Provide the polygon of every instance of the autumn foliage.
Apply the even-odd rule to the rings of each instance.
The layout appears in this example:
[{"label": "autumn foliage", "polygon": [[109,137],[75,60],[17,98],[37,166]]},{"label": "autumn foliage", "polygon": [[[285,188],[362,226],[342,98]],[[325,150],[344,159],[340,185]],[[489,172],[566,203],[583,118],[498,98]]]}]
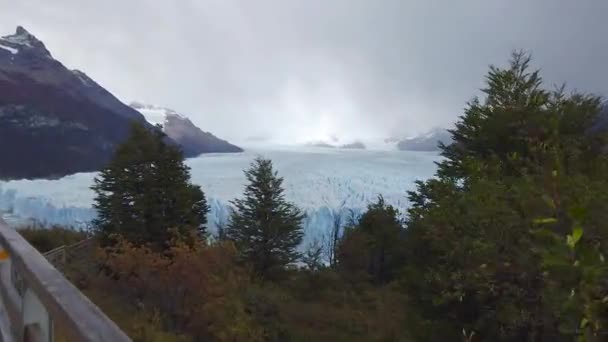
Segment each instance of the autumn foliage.
[{"label": "autumn foliage", "polygon": [[201,241],[193,246],[178,240],[173,241],[170,248],[164,252],[157,252],[146,246],[137,246],[121,238],[115,246],[100,250],[100,261],[107,268],[103,280],[114,293],[119,293],[133,305],[151,312],[160,312],[160,323],[165,329],[190,336],[195,340],[254,341],[260,339],[261,333],[255,326],[241,299],[249,281],[250,276],[247,270],[236,264],[236,250],[231,243],[221,243],[209,245]]}]

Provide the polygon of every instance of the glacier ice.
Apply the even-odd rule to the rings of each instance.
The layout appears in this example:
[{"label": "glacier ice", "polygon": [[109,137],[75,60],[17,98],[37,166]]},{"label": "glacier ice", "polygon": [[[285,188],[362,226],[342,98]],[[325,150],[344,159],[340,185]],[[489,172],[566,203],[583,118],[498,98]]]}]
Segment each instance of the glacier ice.
[{"label": "glacier ice", "polygon": [[[207,196],[210,208],[209,225],[212,230],[228,221],[231,211],[229,202],[242,194],[245,181],[243,172],[255,157],[260,156],[271,159],[280,176],[284,177],[285,194],[287,199],[293,202],[306,212],[304,226],[307,240],[320,234],[330,228],[337,214],[345,220],[353,214],[358,215],[381,194],[388,203],[403,211],[408,206],[406,191],[413,189],[415,180],[428,178],[434,174],[436,167],[435,162],[440,158],[436,152],[378,151],[307,148],[283,148],[270,150],[250,150],[242,153],[228,154],[206,154],[188,161],[194,183],[201,185]],[[81,173],[54,180],[19,180],[0,183],[0,212],[5,220],[14,226],[33,222],[43,225],[55,224],[79,227],[87,226],[95,216],[95,210],[91,207],[94,195],[90,188],[96,173]]]}]

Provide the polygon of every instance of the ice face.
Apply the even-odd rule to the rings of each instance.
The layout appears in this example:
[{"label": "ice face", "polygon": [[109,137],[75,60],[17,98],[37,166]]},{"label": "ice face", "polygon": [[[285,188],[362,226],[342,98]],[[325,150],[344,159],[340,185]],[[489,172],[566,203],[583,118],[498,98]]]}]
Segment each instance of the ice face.
[{"label": "ice face", "polygon": [[[359,214],[381,194],[388,203],[404,211],[408,205],[406,191],[413,189],[415,180],[428,178],[435,173],[435,163],[440,158],[436,153],[420,152],[347,150],[314,148],[285,148],[280,150],[253,150],[236,154],[208,154],[187,161],[191,169],[192,181],[202,187],[208,199],[210,210],[208,221],[212,232],[219,225],[228,223],[230,213],[230,200],[241,196],[245,183],[243,170],[248,168],[253,159],[258,156],[271,159],[280,176],[284,177],[285,197],[307,213],[304,225],[306,240],[320,235],[331,227],[336,215],[342,217],[344,222],[353,214]],[[81,227],[87,225],[96,216],[92,206],[94,195],[90,188],[96,173],[81,173],[54,180],[22,180],[0,183],[0,211],[5,219],[14,225],[35,222],[45,225],[57,224]]]}]

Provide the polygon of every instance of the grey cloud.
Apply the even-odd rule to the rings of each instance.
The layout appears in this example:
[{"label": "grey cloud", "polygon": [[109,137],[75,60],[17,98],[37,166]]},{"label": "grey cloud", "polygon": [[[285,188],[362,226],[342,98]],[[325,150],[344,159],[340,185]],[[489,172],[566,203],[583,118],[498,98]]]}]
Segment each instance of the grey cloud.
[{"label": "grey cloud", "polygon": [[488,64],[503,64],[513,49],[527,49],[534,53],[536,66],[542,67],[548,84],[566,82],[571,86],[584,91],[608,94],[608,69],[603,66],[608,58],[608,20],[608,0],[511,0],[507,1],[367,0],[185,0],[175,1],[131,0],[81,1],[21,0],[0,4],[0,32],[10,32],[20,23],[45,42],[51,53],[69,67],[81,69],[125,101],[135,99],[171,107],[190,115],[194,123],[223,137],[240,140],[248,136],[271,135],[282,141],[312,139],[334,134],[348,138],[406,135],[453,122],[461,113],[466,101],[482,86]]}]

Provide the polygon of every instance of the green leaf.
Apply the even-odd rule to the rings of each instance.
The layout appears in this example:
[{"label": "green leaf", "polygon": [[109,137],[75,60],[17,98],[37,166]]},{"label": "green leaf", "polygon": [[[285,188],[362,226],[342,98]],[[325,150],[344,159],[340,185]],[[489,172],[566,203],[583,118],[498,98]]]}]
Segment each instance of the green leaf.
[{"label": "green leaf", "polygon": [[583,228],[579,226],[575,226],[573,230],[573,234],[572,234],[574,241],[575,244],[580,240],[583,235]]},{"label": "green leaf", "polygon": [[550,224],[557,223],[557,219],[555,218],[536,218],[538,219],[534,219],[533,222],[535,224]]},{"label": "green leaf", "polygon": [[583,318],[581,321],[580,326],[581,329],[585,328],[588,324],[589,322],[587,318]]},{"label": "green leaf", "polygon": [[567,239],[566,241],[567,245],[571,248],[574,248],[574,244],[573,239],[571,235],[567,235]]},{"label": "green leaf", "polygon": [[583,231],[582,227],[576,225],[573,229],[572,235],[568,235],[567,238],[567,245],[572,249],[574,249],[576,245],[582,236],[583,235]]}]

